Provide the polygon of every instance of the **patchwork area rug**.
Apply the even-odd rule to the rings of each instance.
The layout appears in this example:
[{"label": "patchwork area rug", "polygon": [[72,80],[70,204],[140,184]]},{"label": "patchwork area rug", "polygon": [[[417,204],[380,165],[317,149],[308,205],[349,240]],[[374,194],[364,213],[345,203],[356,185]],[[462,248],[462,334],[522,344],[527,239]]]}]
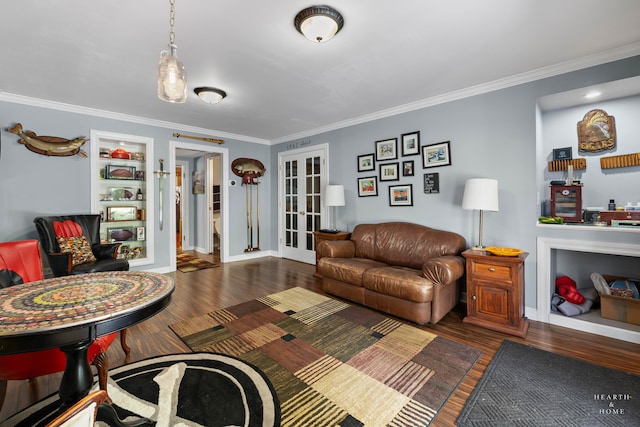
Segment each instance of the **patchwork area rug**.
[{"label": "patchwork area rug", "polygon": [[461,427],[480,426],[576,426],[640,426],[640,376],[610,369],[505,340],[469,398],[456,424]]},{"label": "patchwork area rug", "polygon": [[281,422],[283,426],[425,426],[429,424],[480,355],[480,350],[437,336],[431,333],[389,318],[360,306],[355,306],[300,288],[292,288],[287,290],[171,325],[171,329],[194,351],[212,351],[236,356],[260,368],[273,384],[281,404]]},{"label": "patchwork area rug", "polygon": [[185,273],[205,269],[216,267],[219,267],[219,264],[215,264],[186,253],[181,252],[176,255],[177,261],[177,269],[180,271]]},{"label": "patchwork area rug", "polygon": [[[221,354],[197,353],[164,356],[133,363],[109,371],[108,392],[121,420],[130,421],[143,417],[155,422],[155,427],[191,426],[242,426],[271,427],[279,425],[280,405],[273,388],[264,374],[253,366],[236,358]],[[0,425],[23,427],[44,426],[50,420],[55,417],[59,402],[57,394],[34,405],[5,421]]]}]

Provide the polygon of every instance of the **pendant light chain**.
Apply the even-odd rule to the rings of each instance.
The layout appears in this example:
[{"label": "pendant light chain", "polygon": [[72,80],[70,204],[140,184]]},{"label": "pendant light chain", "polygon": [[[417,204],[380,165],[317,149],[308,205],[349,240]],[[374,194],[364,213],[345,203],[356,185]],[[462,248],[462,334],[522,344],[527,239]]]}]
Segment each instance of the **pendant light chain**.
[{"label": "pendant light chain", "polygon": [[170,25],[170,35],[169,33],[170,38],[169,43],[170,41],[170,45],[174,45],[175,36],[173,28],[174,28],[175,20],[175,12],[174,8],[175,4],[175,0],[170,0],[170,21],[169,19]]}]

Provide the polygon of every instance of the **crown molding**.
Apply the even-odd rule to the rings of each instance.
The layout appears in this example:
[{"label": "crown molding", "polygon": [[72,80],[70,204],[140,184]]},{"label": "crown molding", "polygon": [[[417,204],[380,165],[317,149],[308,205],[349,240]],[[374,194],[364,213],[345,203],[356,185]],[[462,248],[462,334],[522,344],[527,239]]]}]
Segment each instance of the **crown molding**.
[{"label": "crown molding", "polygon": [[152,119],[120,113],[53,101],[14,94],[1,92],[0,95],[0,101],[56,110],[128,122],[193,133],[206,135],[217,138],[221,138],[232,139],[266,145],[272,144],[269,140],[198,127]]},{"label": "crown molding", "polygon": [[550,77],[635,56],[640,54],[640,42],[618,48],[549,66],[508,77],[435,96],[414,102],[382,110],[354,118],[332,123],[327,125],[269,140],[180,124],[80,106],[13,94],[0,92],[0,101],[15,103],[129,122],[194,133],[267,145],[274,145],[320,134],[429,107],[454,101]]},{"label": "crown molding", "polygon": [[328,125],[271,140],[272,144],[287,142],[335,130],[405,113],[474,96],[547,78],[586,68],[632,57],[640,54],[640,42],[596,54],[538,69],[482,84],[454,91],[395,107],[383,110],[355,118],[333,123]]}]

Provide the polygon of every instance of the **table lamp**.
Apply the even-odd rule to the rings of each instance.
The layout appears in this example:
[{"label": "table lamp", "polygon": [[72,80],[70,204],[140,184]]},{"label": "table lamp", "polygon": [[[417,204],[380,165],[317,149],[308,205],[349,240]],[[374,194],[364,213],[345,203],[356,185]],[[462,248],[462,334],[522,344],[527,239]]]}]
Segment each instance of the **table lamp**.
[{"label": "table lamp", "polygon": [[325,206],[332,208],[333,212],[333,220],[332,224],[333,228],[330,230],[334,233],[338,231],[336,227],[336,206],[345,206],[344,189],[343,185],[328,185],[325,190],[325,195],[324,200]]},{"label": "table lamp", "polygon": [[498,181],[493,179],[485,179],[478,178],[466,180],[462,204],[462,208],[466,210],[479,210],[479,234],[478,245],[472,248],[480,251],[486,248],[482,245],[483,225],[483,213],[485,210],[490,211],[499,211],[498,190]]}]

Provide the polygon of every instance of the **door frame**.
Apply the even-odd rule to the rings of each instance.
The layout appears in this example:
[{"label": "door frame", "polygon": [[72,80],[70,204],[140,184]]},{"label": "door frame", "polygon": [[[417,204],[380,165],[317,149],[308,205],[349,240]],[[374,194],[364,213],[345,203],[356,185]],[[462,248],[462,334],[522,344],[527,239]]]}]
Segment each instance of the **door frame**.
[{"label": "door frame", "polygon": [[[298,149],[291,150],[278,153],[278,203],[277,207],[278,227],[278,257],[283,258],[284,238],[284,185],[284,181],[283,177],[284,171],[284,159],[287,157],[304,155],[304,154],[320,150],[324,152],[325,163],[321,166],[322,170],[321,175],[323,175],[325,184],[330,183],[329,170],[329,143],[323,143]],[[328,212],[321,200],[321,224],[327,224],[328,216]]]},{"label": "door frame", "polygon": [[[175,171],[176,163],[176,149],[180,148],[185,149],[203,152],[203,156],[207,153],[218,153],[221,158],[221,170],[222,174],[221,181],[222,205],[221,214],[222,230],[223,236],[229,236],[229,231],[228,227],[229,207],[228,192],[226,187],[229,180],[229,172],[230,167],[229,156],[229,149],[221,147],[218,145],[205,145],[194,143],[170,140],[169,143],[169,171]],[[176,246],[175,242],[176,228],[176,218],[175,209],[170,209],[169,216],[170,229],[169,232],[172,237],[172,243],[169,247],[170,263],[170,271],[176,271]],[[228,257],[229,249],[228,243],[229,239],[222,239],[220,251],[220,258],[221,262],[226,262]],[[169,174],[169,188],[175,189],[176,182],[174,173]],[[209,222],[211,213],[207,206],[207,219]]]},{"label": "door frame", "polygon": [[187,184],[187,178],[190,173],[190,166],[188,162],[183,160],[176,160],[176,166],[181,166],[183,175],[181,190],[182,191],[181,196],[182,198],[181,203],[182,225],[182,235],[183,233],[182,244],[183,249],[188,250],[194,248],[190,240],[189,229],[190,229],[189,222],[184,219],[190,217],[190,211],[189,198],[184,195],[188,195],[189,187]]}]

